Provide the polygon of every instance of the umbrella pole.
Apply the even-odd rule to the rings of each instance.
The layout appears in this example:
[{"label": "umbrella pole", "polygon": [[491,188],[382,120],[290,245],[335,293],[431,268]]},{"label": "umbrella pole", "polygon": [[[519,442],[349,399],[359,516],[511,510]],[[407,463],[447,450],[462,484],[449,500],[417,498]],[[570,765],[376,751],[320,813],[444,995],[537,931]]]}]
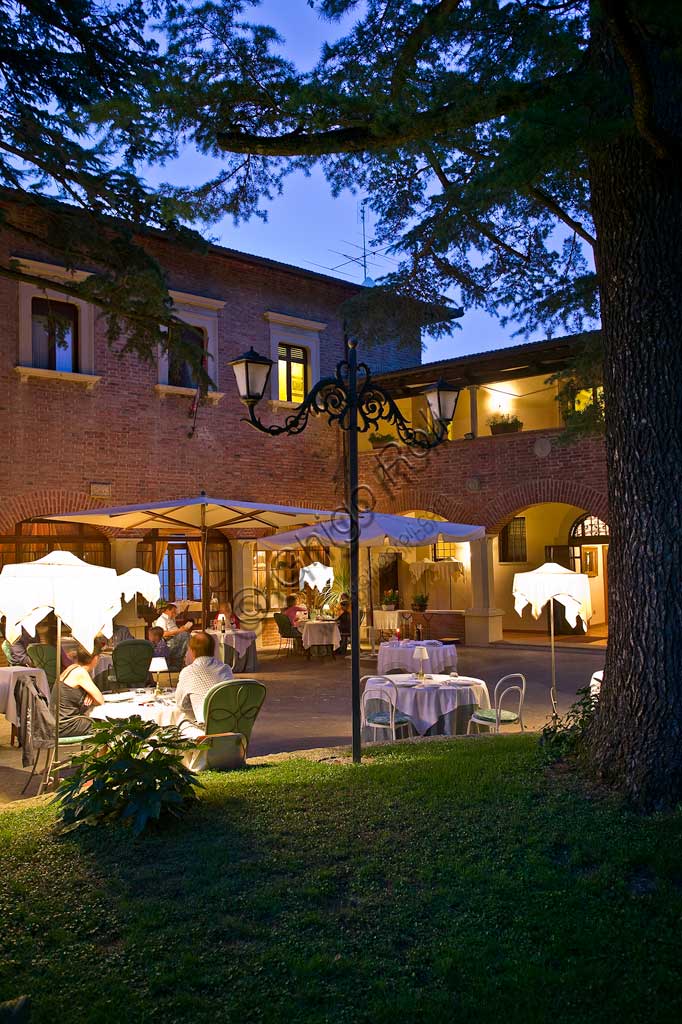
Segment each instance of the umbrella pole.
[{"label": "umbrella pole", "polygon": [[201,505],[201,537],[202,559],[202,621],[201,628],[205,630],[210,626],[208,620],[209,602],[208,587],[209,579],[208,581],[207,546],[207,531],[205,519],[205,505]]},{"label": "umbrella pole", "polygon": [[555,647],[555,634],[554,611],[554,601],[551,597],[550,602],[550,631],[551,653],[551,699],[553,711],[553,718],[557,719],[557,703],[556,680]]},{"label": "umbrella pole", "polygon": [[54,754],[51,774],[51,778],[47,780],[49,785],[51,781],[56,783],[58,771],[59,753],[60,700],[60,690],[62,631],[62,624],[61,617],[57,614],[56,655],[55,698],[55,737]]},{"label": "umbrella pole", "polygon": [[368,636],[371,645],[372,653],[374,653],[374,626],[373,617],[374,613],[373,600],[372,563],[371,556],[371,547],[367,546],[368,585]]}]

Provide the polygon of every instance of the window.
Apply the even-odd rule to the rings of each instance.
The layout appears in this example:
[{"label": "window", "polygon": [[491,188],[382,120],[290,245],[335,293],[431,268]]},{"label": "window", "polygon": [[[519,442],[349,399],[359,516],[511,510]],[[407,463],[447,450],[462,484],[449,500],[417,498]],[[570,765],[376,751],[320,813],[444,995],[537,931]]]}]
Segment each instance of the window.
[{"label": "window", "polygon": [[330,564],[329,550],[317,544],[310,544],[304,549],[271,552],[256,548],[253,558],[253,587],[259,593],[258,606],[263,610],[284,608],[287,595],[299,593],[299,574],[301,567],[316,561],[326,565]]},{"label": "window", "polygon": [[447,542],[439,539],[433,546],[433,561],[452,559],[458,561],[459,559],[457,552],[457,544],[453,542]]},{"label": "window", "polygon": [[92,526],[62,523],[20,522],[15,526],[15,534],[0,536],[0,568],[5,564],[34,561],[55,550],[68,550],[81,559],[91,564],[106,566],[111,565],[110,544],[105,535]]},{"label": "window", "polygon": [[37,368],[67,372],[78,372],[78,308],[73,304],[49,299],[34,297],[31,303],[32,348],[32,366]]},{"label": "window", "polygon": [[527,562],[526,534],[526,522],[525,517],[516,517],[501,530],[499,537],[499,562]]},{"label": "window", "polygon": [[[172,386],[190,388],[196,388],[198,384],[196,365],[192,360],[184,357],[183,351],[171,350],[168,359],[168,384]],[[196,362],[206,367],[206,332],[202,328],[189,324],[182,326],[180,334],[180,340],[183,348],[196,349]]]},{"label": "window", "polygon": [[299,403],[304,400],[307,388],[308,366],[307,350],[305,348],[281,343],[278,347],[278,374],[279,400],[283,401]]},{"label": "window", "polygon": [[[203,575],[201,568],[201,542],[199,538],[187,538],[183,536],[163,537],[156,531],[151,531],[137,547],[137,566],[149,571],[158,573],[161,585],[161,598],[171,602],[187,601],[197,603],[202,602]],[[229,542],[221,533],[209,533],[207,544],[208,578],[207,582],[209,597],[214,594],[222,601],[230,600],[231,592],[231,566]]]},{"label": "window", "polygon": [[609,526],[593,515],[587,514],[578,518],[574,523],[570,531],[570,540],[579,543],[586,538],[591,542],[601,543],[602,542],[608,543],[609,539]]}]

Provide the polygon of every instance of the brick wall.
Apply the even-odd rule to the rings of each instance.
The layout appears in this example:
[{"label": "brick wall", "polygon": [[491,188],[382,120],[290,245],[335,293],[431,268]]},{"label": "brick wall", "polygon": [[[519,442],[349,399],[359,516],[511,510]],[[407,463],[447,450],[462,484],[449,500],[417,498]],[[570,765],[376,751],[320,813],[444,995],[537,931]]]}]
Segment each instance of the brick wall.
[{"label": "brick wall", "polygon": [[544,430],[448,442],[431,452],[421,453],[400,446],[361,456],[361,472],[366,490],[378,511],[398,513],[413,510],[432,511],[451,521],[484,525],[489,533],[496,533],[520,510],[533,504],[559,502],[576,505],[608,522],[608,506],[605,455],[602,439],[591,439],[569,446],[558,444],[560,430]]}]

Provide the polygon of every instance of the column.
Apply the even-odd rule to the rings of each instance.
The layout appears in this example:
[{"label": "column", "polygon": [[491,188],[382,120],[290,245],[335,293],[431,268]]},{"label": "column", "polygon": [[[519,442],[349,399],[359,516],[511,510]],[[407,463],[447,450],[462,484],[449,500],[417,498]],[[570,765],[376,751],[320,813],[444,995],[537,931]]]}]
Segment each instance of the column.
[{"label": "column", "polygon": [[470,406],[470,432],[474,437],[478,437],[478,404],[477,400],[478,394],[478,385],[473,385],[468,387]]},{"label": "column", "polygon": [[233,610],[240,620],[244,628],[256,630],[260,636],[262,626],[263,612],[255,598],[253,570],[253,561],[256,544],[254,540],[230,540],[232,556],[232,578]]},{"label": "column", "polygon": [[488,535],[484,538],[470,543],[471,559],[471,583],[473,607],[465,610],[465,636],[467,644],[489,644],[503,639],[502,625],[504,610],[494,607],[493,538]]}]

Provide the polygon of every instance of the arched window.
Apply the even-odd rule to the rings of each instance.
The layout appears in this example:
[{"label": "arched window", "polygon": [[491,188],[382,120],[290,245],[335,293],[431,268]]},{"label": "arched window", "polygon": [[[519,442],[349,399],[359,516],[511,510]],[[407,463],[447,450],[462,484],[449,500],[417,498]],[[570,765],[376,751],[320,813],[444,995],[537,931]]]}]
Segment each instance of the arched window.
[{"label": "arched window", "polygon": [[111,549],[106,535],[96,528],[88,525],[66,523],[22,521],[16,525],[14,534],[0,536],[0,566],[11,563],[34,561],[55,550],[68,550],[83,560],[92,564],[107,566],[111,566]]},{"label": "arched window", "polygon": [[586,514],[579,517],[572,525],[569,535],[569,542],[573,544],[592,543],[608,543],[610,538],[609,526],[592,514]]},{"label": "arched window", "polygon": [[[170,602],[201,602],[205,576],[205,568],[202,564],[202,547],[200,538],[181,535],[164,536],[153,530],[137,545],[137,562],[139,567],[158,574],[161,582],[161,597]],[[210,531],[207,540],[207,584],[209,597],[214,594],[221,601],[232,600],[231,551],[227,537],[216,531]]]}]

